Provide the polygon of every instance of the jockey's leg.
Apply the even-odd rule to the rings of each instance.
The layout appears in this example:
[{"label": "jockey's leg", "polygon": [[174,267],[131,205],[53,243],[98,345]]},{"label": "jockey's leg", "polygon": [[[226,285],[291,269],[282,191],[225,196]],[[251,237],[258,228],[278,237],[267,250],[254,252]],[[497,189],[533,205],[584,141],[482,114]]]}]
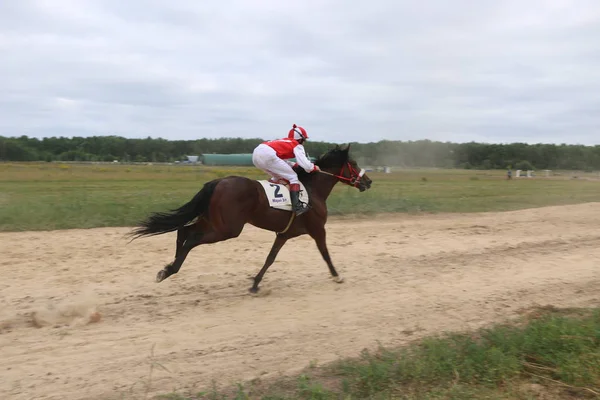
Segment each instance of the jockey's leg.
[{"label": "jockey's leg", "polygon": [[278,161],[283,161],[278,158],[274,150],[265,145],[260,145],[254,150],[252,158],[254,166],[260,169],[264,172],[271,176],[270,177],[269,181],[273,183],[286,183],[290,181],[286,176],[282,176],[279,169],[277,167]]},{"label": "jockey's leg", "polygon": [[275,183],[278,177],[276,175],[269,167],[272,163],[272,159],[276,156],[273,150],[267,146],[261,145],[254,149],[252,157],[252,161],[255,167],[259,168],[270,176],[269,182],[270,181]]},{"label": "jockey's leg", "polygon": [[300,183],[297,175],[290,165],[283,160],[278,158],[272,160],[272,164],[268,168],[278,176],[290,182],[290,195],[292,203],[292,209],[296,214],[298,216],[309,210],[309,207],[299,201],[299,197]]},{"label": "jockey's leg", "polygon": [[281,177],[276,173],[270,170],[266,170],[267,173],[271,176],[269,180],[269,182],[273,183],[274,184],[285,184],[289,183],[287,180]]}]

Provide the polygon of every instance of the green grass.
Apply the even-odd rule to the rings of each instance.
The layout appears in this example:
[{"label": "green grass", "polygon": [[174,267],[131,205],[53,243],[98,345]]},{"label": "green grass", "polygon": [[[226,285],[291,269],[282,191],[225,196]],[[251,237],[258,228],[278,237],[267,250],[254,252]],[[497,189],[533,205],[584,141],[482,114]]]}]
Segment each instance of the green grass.
[{"label": "green grass", "polygon": [[[265,178],[256,168],[221,168],[197,166],[155,165],[95,165],[40,163],[0,164],[0,231],[39,230],[117,226],[131,226],[152,212],[175,208],[187,201],[210,179],[235,174],[256,178]],[[339,183],[327,202],[331,215],[360,214],[399,212],[467,212],[512,210],[530,207],[600,201],[600,181],[597,175],[589,174],[586,179],[570,179],[566,176],[547,178],[543,177],[506,180],[502,171],[434,170],[400,170],[391,174],[369,173],[374,182],[371,190],[363,193]]]},{"label": "green grass", "polygon": [[572,310],[541,309],[520,323],[500,325],[474,332],[448,334],[425,338],[409,346],[395,349],[380,348],[376,353],[364,351],[359,358],[342,360],[322,367],[309,367],[304,374],[294,378],[267,383],[256,382],[226,390],[211,389],[198,394],[171,394],[160,397],[166,399],[312,399],[316,400],[335,399],[487,399],[536,399],[542,391],[546,399],[600,398],[600,308]]}]

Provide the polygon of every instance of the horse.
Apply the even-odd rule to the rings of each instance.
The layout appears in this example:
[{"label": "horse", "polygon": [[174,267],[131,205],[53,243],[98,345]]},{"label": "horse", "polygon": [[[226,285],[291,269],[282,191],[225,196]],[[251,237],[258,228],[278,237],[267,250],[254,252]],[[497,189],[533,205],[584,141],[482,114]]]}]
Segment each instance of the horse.
[{"label": "horse", "polygon": [[281,249],[288,240],[306,234],[310,235],[327,265],[332,279],[338,283],[342,283],[343,279],[336,270],[332,262],[326,243],[327,199],[336,184],[342,182],[363,192],[371,187],[372,181],[349,155],[350,145],[344,146],[337,145],[313,162],[320,167],[320,171],[308,173],[296,165],[294,169],[309,195],[309,210],[297,217],[293,211],[283,210],[271,207],[260,182],[249,178],[235,175],[215,179],[205,183],[202,188],[191,200],[180,207],[169,212],[154,212],[128,234],[135,239],[144,236],[151,236],[177,231],[175,259],[156,274],[156,283],[161,282],[172,275],[178,273],[190,251],[201,244],[210,244],[232,239],[238,237],[247,223],[259,228],[277,233],[275,240],[262,268],[253,279],[253,284],[249,291],[254,294],[259,291],[259,285],[268,269],[272,265]]}]

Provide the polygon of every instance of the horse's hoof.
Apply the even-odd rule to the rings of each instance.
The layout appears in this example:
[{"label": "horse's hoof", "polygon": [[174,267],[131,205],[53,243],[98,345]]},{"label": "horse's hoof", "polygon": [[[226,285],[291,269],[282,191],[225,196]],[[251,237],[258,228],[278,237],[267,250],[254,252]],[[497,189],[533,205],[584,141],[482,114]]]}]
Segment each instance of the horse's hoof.
[{"label": "horse's hoof", "polygon": [[335,282],[339,284],[343,283],[344,282],[344,278],[340,276],[336,276],[338,277],[333,277],[334,282]]},{"label": "horse's hoof", "polygon": [[168,277],[167,272],[163,269],[158,272],[156,276],[156,282],[158,283],[162,281]]},{"label": "horse's hoof", "polygon": [[250,288],[249,291],[251,296],[256,297],[265,297],[270,295],[272,291],[271,289],[264,289],[260,290],[259,288]]}]

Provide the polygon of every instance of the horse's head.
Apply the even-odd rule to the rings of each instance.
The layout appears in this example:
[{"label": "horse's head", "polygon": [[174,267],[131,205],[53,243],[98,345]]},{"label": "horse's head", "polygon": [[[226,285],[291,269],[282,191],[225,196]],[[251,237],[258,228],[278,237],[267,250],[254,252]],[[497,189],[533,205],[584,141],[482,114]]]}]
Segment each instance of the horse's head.
[{"label": "horse's head", "polygon": [[316,164],[320,167],[322,171],[330,175],[337,177],[339,181],[350,186],[358,188],[362,192],[370,188],[372,183],[372,181],[365,173],[364,169],[359,168],[358,164],[349,155],[350,145],[342,147],[338,146],[325,154],[316,161]]}]

